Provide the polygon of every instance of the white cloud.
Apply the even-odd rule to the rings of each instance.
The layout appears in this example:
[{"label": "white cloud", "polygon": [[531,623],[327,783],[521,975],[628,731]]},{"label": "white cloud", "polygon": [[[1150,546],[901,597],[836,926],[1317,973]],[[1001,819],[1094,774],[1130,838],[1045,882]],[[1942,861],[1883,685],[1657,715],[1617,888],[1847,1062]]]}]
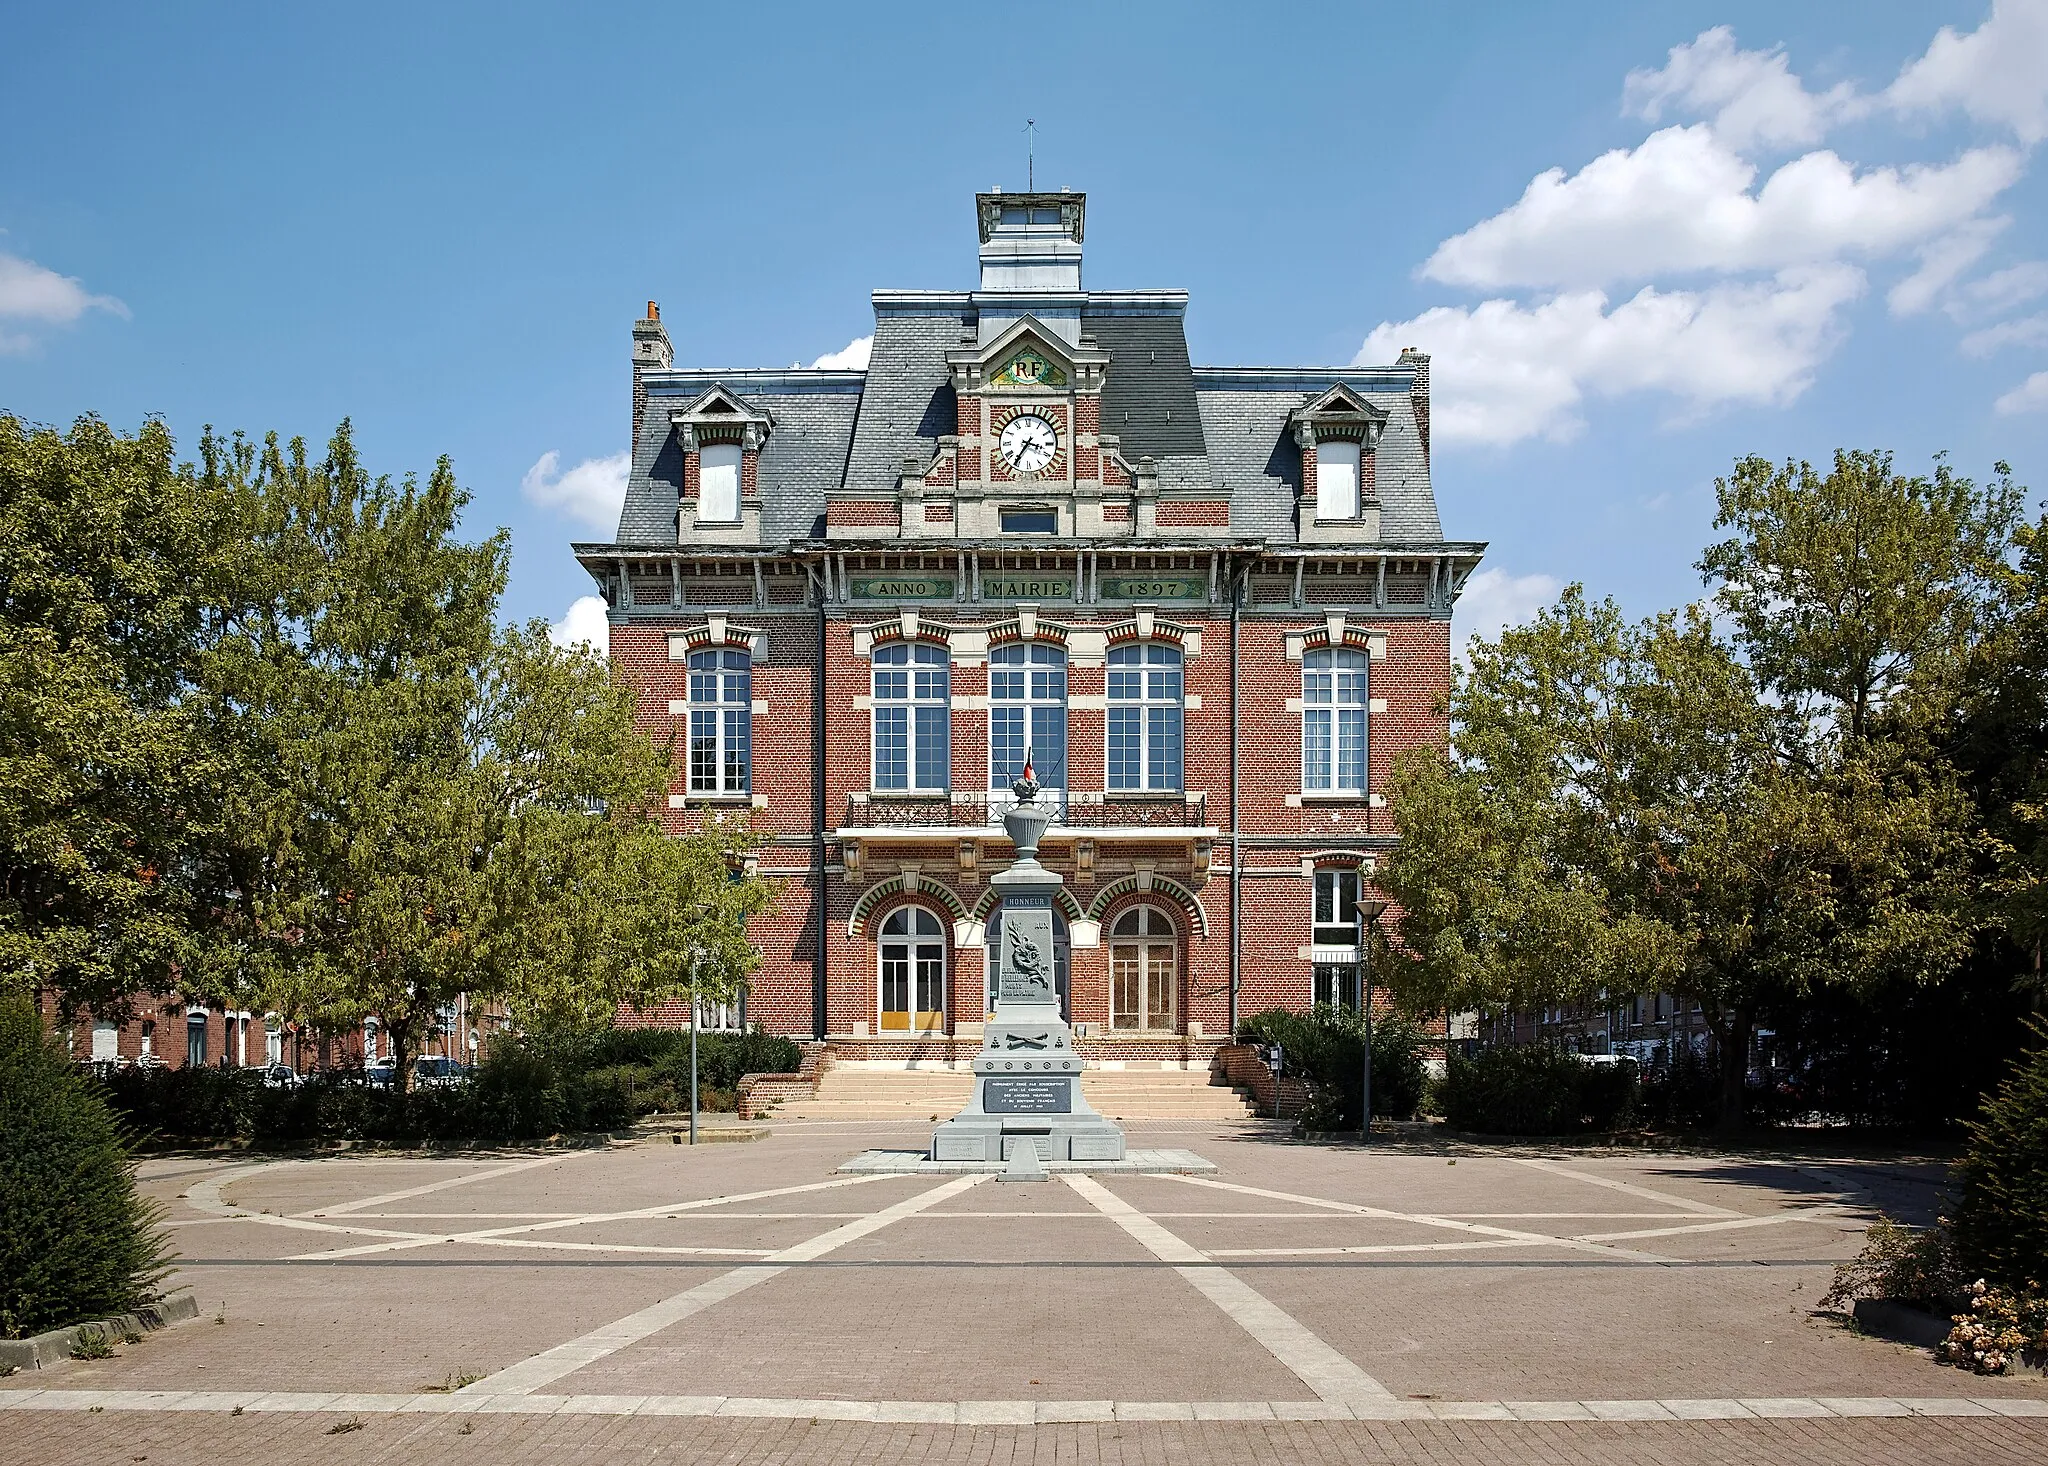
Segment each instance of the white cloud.
[{"label": "white cloud", "polygon": [[524,475],[520,484],[525,498],[540,507],[559,511],[606,534],[616,531],[630,469],[630,454],[623,452],[604,458],[586,460],[563,472],[557,450],[545,452]]},{"label": "white cloud", "polygon": [[1897,315],[1919,314],[1947,295],[1955,281],[1980,260],[1998,234],[2012,223],[2009,217],[1970,220],[1947,235],[1935,239],[1919,251],[1920,268],[1894,286],[1887,296],[1888,307]]},{"label": "white cloud", "polygon": [[2034,373],[2018,386],[1997,399],[1995,406],[1997,412],[2005,416],[2029,412],[2048,411],[2048,370]]},{"label": "white cloud", "polygon": [[1624,111],[1655,124],[1666,112],[1710,119],[1716,136],[1737,149],[1753,144],[1804,145],[1817,142],[1834,122],[1867,109],[1868,105],[1846,81],[1820,94],[1808,92],[1781,50],[1740,51],[1730,27],[1720,26],[1702,32],[1694,41],[1672,47],[1662,70],[1631,70],[1624,83]]},{"label": "white cloud", "polygon": [[1526,624],[1554,600],[1563,586],[1557,578],[1539,573],[1515,577],[1498,568],[1486,568],[1470,577],[1458,597],[1454,611],[1454,645],[1459,662],[1464,662],[1469,641],[1476,636],[1492,640],[1506,627]]},{"label": "white cloud", "polygon": [[18,352],[30,349],[36,339],[28,332],[5,329],[11,323],[53,327],[70,326],[89,310],[103,310],[126,319],[131,315],[127,306],[115,297],[90,293],[77,278],[61,275],[29,259],[0,251],[0,352]]},{"label": "white cloud", "polygon": [[845,348],[819,357],[811,363],[811,369],[838,370],[865,370],[868,366],[874,337],[870,335],[853,339]]},{"label": "white cloud", "polygon": [[2036,314],[1977,330],[1963,337],[1960,346],[1962,354],[1973,357],[1985,357],[2007,347],[2033,347],[2048,346],[2048,314]]},{"label": "white cloud", "polygon": [[1557,167],[1536,176],[1516,204],[1437,246],[1421,273],[1446,284],[1481,287],[1581,287],[1690,271],[1765,271],[1838,258],[1851,252],[1879,257],[1924,244],[1972,218],[2022,175],[2023,156],[2004,146],[1970,149],[1948,164],[1876,168],[1860,173],[1831,151],[1814,151],[1781,166],[1753,193],[1758,168],[1738,155],[1704,123],[1657,131],[1636,148],[1612,150],[1570,177]]},{"label": "white cloud", "polygon": [[1925,54],[1905,67],[1884,95],[1887,102],[1902,112],[1944,112],[1958,107],[1979,123],[2007,127],[2027,146],[2048,138],[2048,0],[1995,0],[1990,17],[1975,31],[1965,36],[1946,26],[1938,31]]},{"label": "white cloud", "polygon": [[1950,313],[1962,318],[1995,314],[2048,293],[2048,261],[2027,261],[1999,270],[1972,282],[1955,293],[1949,304]]},{"label": "white cloud", "polygon": [[597,594],[578,597],[570,606],[562,619],[550,625],[550,638],[559,647],[587,646],[600,657],[608,657],[608,623],[606,602]]},{"label": "white cloud", "polygon": [[1641,390],[1666,390],[1699,410],[1726,403],[1782,404],[1798,397],[1841,332],[1841,313],[1864,289],[1864,275],[1854,267],[1838,264],[1783,271],[1769,282],[1721,284],[1704,291],[1662,291],[1647,287],[1612,309],[1602,291],[1568,292],[1533,305],[1497,298],[1472,307],[1438,307],[1401,324],[1382,324],[1368,336],[1356,359],[1360,363],[1392,361],[1403,344],[1432,352],[1433,430],[1440,441],[1506,445],[1534,437],[1568,441],[1585,426],[1580,410],[1586,396],[1618,397]]}]

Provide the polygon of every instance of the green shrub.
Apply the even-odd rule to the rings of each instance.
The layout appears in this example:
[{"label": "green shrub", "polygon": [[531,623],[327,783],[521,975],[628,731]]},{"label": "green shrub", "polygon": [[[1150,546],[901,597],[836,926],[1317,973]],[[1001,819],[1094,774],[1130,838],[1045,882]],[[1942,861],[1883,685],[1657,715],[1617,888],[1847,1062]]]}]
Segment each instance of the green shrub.
[{"label": "green shrub", "polygon": [[[1271,1009],[1242,1020],[1238,1040],[1262,1046],[1279,1044],[1283,1055],[1283,1074],[1303,1080],[1308,1092],[1302,1127],[1313,1132],[1357,1129],[1361,1120],[1360,1100],[1363,1086],[1364,1029],[1362,1016],[1356,1011],[1320,1005],[1306,1014],[1286,1009]],[[1422,1054],[1429,1041],[1419,1024],[1402,1015],[1390,1014],[1374,1018],[1372,1037],[1372,1107],[1375,1118],[1411,1119],[1420,1106],[1428,1078]]]},{"label": "green shrub", "polygon": [[87,1320],[128,1312],[152,1300],[168,1269],[153,1203],[137,1194],[121,1127],[92,1077],[68,1059],[59,1043],[46,1034],[35,1006],[24,998],[0,999],[0,1335],[22,1337]]},{"label": "green shrub", "polygon": [[2032,1019],[2028,1024],[2037,1045],[2014,1062],[2009,1078],[1984,1102],[1979,1117],[1969,1127],[1970,1140],[1955,1173],[1961,1191],[1951,1220],[1957,1259],[1969,1275],[2019,1293],[2048,1293],[2048,1024]]},{"label": "green shrub", "polygon": [[1864,1299],[1901,1301],[1924,1305],[1940,1305],[1964,1290],[1947,1232],[1942,1227],[1919,1229],[1897,1223],[1881,1212],[1866,1232],[1864,1244],[1854,1258],[1836,1263],[1830,1289],[1819,1299],[1822,1309],[1838,1309]]},{"label": "green shrub", "polygon": [[1637,1081],[1633,1064],[1590,1065],[1577,1056],[1543,1045],[1502,1045],[1471,1055],[1451,1055],[1439,1095],[1446,1121],[1455,1129],[1488,1134],[1517,1135],[1562,1135],[1589,1129],[1610,1129],[1632,1116]]}]

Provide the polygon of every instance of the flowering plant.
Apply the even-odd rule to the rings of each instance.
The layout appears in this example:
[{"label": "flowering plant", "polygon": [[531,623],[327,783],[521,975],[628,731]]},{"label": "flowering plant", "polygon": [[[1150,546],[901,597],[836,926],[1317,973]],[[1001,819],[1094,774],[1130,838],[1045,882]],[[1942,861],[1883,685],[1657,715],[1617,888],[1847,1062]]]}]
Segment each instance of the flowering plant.
[{"label": "flowering plant", "polygon": [[1967,1289],[1970,1313],[1954,1315],[1954,1327],[1935,1353],[1939,1362],[1988,1375],[2001,1374],[2025,1356],[2048,1357],[2048,1299],[2034,1283],[2021,1293],[1990,1286],[1981,1278]]}]

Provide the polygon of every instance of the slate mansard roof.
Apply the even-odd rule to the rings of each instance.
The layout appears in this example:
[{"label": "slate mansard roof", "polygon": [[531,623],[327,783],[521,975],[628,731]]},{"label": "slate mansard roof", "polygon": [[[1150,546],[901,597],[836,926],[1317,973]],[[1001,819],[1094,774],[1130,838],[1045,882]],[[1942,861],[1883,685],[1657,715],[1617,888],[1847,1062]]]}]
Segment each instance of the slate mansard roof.
[{"label": "slate mansard roof", "polygon": [[[1081,336],[1110,354],[1099,430],[1119,436],[1125,459],[1155,458],[1163,493],[1210,493],[1229,501],[1232,535],[1282,546],[1297,543],[1296,501],[1303,468],[1288,416],[1331,386],[1343,383],[1389,415],[1376,457],[1382,544],[1440,544],[1443,536],[1411,394],[1416,368],[1406,363],[1380,367],[1212,368],[1191,365],[1184,329],[1186,294],[1158,292],[1088,292],[1082,314]],[[955,429],[955,402],[945,355],[975,338],[977,310],[968,292],[881,291],[874,294],[875,333],[866,371],[679,369],[645,371],[646,399],[616,542],[619,546],[675,547],[682,456],[669,418],[715,384],[772,415],[773,425],[758,462],[763,547],[823,537],[827,490],[844,488],[894,494],[903,458],[931,461],[940,437]]]}]

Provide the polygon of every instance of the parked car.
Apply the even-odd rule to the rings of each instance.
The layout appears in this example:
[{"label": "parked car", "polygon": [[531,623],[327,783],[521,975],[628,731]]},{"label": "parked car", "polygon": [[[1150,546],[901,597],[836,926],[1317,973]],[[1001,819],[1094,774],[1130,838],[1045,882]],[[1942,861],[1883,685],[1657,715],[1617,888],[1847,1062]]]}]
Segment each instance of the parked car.
[{"label": "parked car", "polygon": [[442,1056],[427,1056],[417,1059],[414,1070],[414,1083],[420,1087],[442,1087],[457,1084],[468,1078],[470,1071],[468,1067],[448,1057]]},{"label": "parked car", "polygon": [[282,1063],[266,1065],[259,1071],[262,1083],[269,1087],[291,1088],[301,1085],[305,1079],[290,1066]]},{"label": "parked car", "polygon": [[392,1086],[396,1078],[396,1064],[394,1059],[386,1057],[370,1061],[364,1068],[364,1078],[369,1084],[377,1086]]}]

